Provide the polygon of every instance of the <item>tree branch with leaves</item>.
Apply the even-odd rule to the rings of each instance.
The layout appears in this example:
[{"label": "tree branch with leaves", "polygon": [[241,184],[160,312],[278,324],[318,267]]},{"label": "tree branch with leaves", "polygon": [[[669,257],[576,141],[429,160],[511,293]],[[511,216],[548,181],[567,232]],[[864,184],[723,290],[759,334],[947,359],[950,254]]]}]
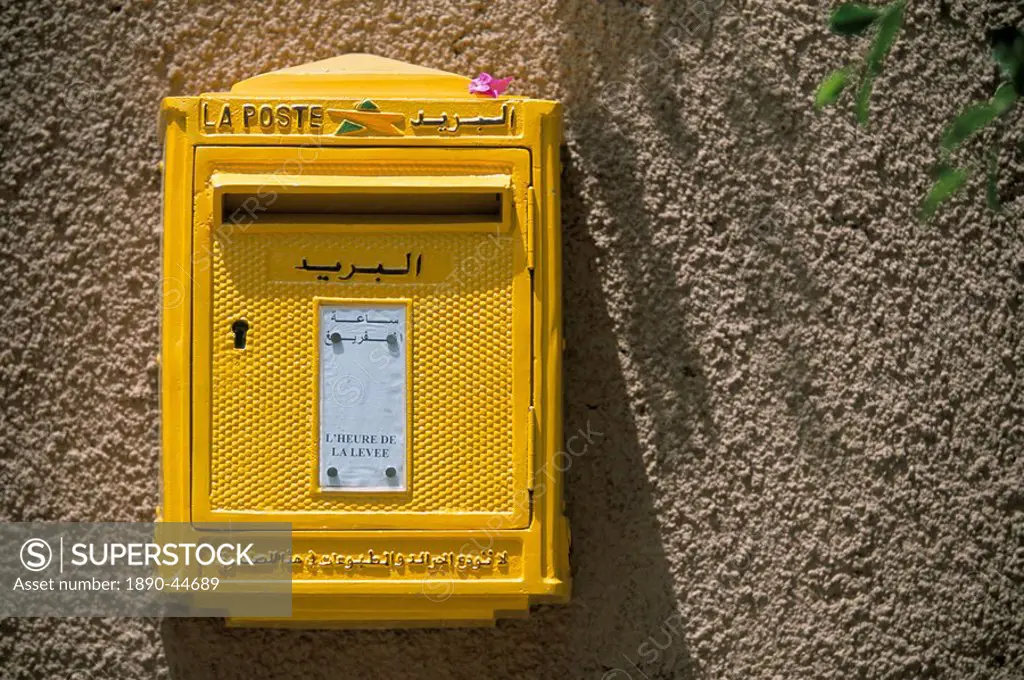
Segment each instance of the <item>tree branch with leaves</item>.
[{"label": "tree branch with leaves", "polygon": [[[1024,35],[1017,27],[1005,26],[990,32],[988,37],[992,55],[999,68],[1000,80],[993,95],[989,99],[967,105],[944,130],[940,146],[941,157],[935,175],[935,182],[921,204],[921,218],[926,221],[933,216],[940,205],[964,186],[974,170],[971,165],[954,163],[953,154],[975,135],[1010,115],[1016,109],[1017,101],[1024,93]],[[835,34],[849,38],[864,36],[871,38],[868,50],[861,59],[833,72],[819,85],[815,97],[815,106],[820,109],[836,103],[851,86],[856,85],[855,113],[859,124],[866,127],[869,121],[870,103],[875,80],[881,74],[884,63],[902,27],[905,14],[906,0],[896,0],[888,4],[878,6],[859,3],[845,3],[834,9],[829,18],[829,27]],[[989,207],[994,210],[1001,209],[998,194],[999,159],[996,139],[985,152],[986,194]]]}]

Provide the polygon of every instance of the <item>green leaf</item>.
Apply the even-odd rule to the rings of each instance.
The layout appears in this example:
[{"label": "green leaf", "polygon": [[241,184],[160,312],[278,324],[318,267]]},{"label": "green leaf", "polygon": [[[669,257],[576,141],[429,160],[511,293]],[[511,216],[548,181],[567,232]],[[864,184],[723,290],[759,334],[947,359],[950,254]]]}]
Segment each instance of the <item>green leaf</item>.
[{"label": "green leaf", "polygon": [[1018,95],[1024,96],[1024,36],[1018,28],[1011,26],[1003,26],[989,32],[989,41],[991,46],[993,59],[998,63],[1004,75],[1013,85]]},{"label": "green leaf", "polygon": [[829,21],[829,27],[836,34],[847,36],[853,36],[861,34],[875,22],[882,15],[882,9],[873,6],[852,2],[841,5],[832,12]]},{"label": "green leaf", "polygon": [[922,205],[922,219],[926,220],[931,218],[940,204],[951,196],[965,184],[969,174],[966,169],[944,168],[940,172],[936,181]]},{"label": "green leaf", "polygon": [[835,70],[821,84],[816,92],[815,105],[819,109],[832,104],[836,102],[849,83],[850,77],[850,70],[846,68]]},{"label": "green leaf", "polygon": [[999,157],[998,150],[994,147],[989,150],[986,183],[986,197],[989,208],[994,211],[999,212],[1001,209],[998,190],[999,164],[998,165]]},{"label": "green leaf", "polygon": [[1018,95],[1011,83],[1002,83],[992,98],[991,102],[997,111],[998,115],[1001,115],[1012,109],[1016,102]]},{"label": "green leaf", "polygon": [[891,49],[902,25],[905,5],[904,0],[899,0],[887,8],[880,19],[877,34],[866,58],[868,71],[876,74],[880,73],[882,64]]},{"label": "green leaf", "polygon": [[904,0],[898,0],[883,10],[878,26],[878,31],[865,59],[866,67],[863,74],[856,102],[856,112],[859,123],[863,126],[867,126],[869,118],[870,99],[873,88],[874,79],[881,71],[882,63],[889,52],[897,36],[903,21]]},{"label": "green leaf", "polygon": [[857,118],[861,126],[867,127],[869,118],[869,108],[874,76],[869,72],[865,72],[862,77],[861,83],[858,90],[855,108]]},{"label": "green leaf", "polygon": [[1016,102],[1017,96],[1011,84],[1005,83],[998,88],[996,93],[990,101],[975,103],[965,108],[953,121],[944,132],[942,142],[942,148],[947,151],[954,150],[1001,115],[1012,109]]},{"label": "green leaf", "polygon": [[997,109],[987,102],[973,104],[965,108],[953,121],[944,132],[941,145],[944,150],[951,151],[957,148],[964,142],[991,122],[998,116]]}]

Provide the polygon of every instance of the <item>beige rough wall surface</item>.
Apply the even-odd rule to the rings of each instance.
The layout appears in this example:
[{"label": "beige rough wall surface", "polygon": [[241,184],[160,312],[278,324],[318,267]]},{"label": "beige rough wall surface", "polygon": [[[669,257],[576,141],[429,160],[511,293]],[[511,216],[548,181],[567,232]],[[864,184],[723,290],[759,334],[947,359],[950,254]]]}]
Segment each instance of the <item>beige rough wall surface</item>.
[{"label": "beige rough wall surface", "polygon": [[1022,18],[1018,2],[916,0],[873,99],[871,128],[858,129],[848,104],[818,115],[811,105],[816,82],[865,46],[828,35],[825,0],[687,0],[666,4],[594,1],[296,3],[270,0],[242,3],[4,2],[0,22],[0,520],[147,520],[158,500],[157,357],[160,153],[154,125],[161,96],[223,89],[252,74],[348,52],[368,52],[467,74],[485,70],[515,77],[514,93],[562,99],[567,111],[564,191],[567,429],[602,433],[568,471],[575,586],[573,603],[484,630],[311,632],[225,629],[218,620],[0,620],[0,677],[6,678],[766,678],[1024,678],[1024,311],[1024,136],[1020,113],[1003,133],[1003,215],[988,212],[977,181],[926,229],[915,219],[943,124],[965,103],[990,93],[994,74],[984,47],[985,28]]}]

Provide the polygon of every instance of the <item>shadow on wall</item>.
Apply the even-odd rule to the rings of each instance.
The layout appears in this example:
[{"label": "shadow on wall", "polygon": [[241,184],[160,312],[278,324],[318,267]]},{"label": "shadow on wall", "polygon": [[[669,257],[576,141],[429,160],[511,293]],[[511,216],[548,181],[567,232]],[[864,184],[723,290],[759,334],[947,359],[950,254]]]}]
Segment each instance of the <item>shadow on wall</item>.
[{"label": "shadow on wall", "polygon": [[[534,611],[528,620],[502,622],[494,629],[322,631],[225,628],[220,620],[167,619],[161,631],[173,678],[362,677],[505,677],[682,678],[700,676],[685,642],[686,612],[682,609],[664,539],[657,498],[665,497],[670,511],[673,494],[669,484],[659,490],[658,473],[686,474],[688,464],[715,437],[700,360],[688,339],[684,310],[686,291],[675,281],[674,251],[655,242],[652,212],[644,203],[646,172],[634,137],[651,131],[609,124],[608,100],[597,95],[592,77],[614,82],[617,74],[603,74],[592,64],[592,74],[558,74],[566,89],[571,144],[564,154],[563,195],[566,405],[565,436],[588,434],[572,443],[572,464],[567,471],[567,500],[573,538],[574,591],[571,604]],[[587,53],[606,51],[605,36],[580,25],[566,38],[564,64],[588,64]],[[640,93],[659,93],[653,102],[631,101],[632,106],[654,107],[665,124],[684,103],[665,94],[656,79],[681,72],[679,63],[664,63]],[[657,32],[673,25],[664,23],[643,41],[617,45],[642,60],[651,57],[644,50],[664,49]],[[607,244],[596,242],[595,232],[613,239],[618,260],[602,260]],[[680,135],[673,154],[693,154],[697,148]],[[617,8],[636,25],[645,25],[633,8]],[[611,300],[627,314],[613,318]],[[638,421],[653,435],[653,442],[637,428]],[[578,8],[570,10],[576,18],[587,14]],[[629,63],[628,53],[618,63]]]}]

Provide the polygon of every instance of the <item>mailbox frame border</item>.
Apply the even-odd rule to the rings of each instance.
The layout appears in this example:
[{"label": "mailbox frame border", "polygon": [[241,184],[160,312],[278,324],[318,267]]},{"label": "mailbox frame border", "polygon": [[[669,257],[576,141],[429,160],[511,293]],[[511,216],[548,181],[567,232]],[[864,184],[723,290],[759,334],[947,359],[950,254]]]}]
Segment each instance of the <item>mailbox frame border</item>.
[{"label": "mailbox frame border", "polygon": [[[391,138],[327,137],[321,134],[246,134],[203,127],[200,114],[204,106],[230,105],[237,116],[244,102],[271,107],[304,99],[353,106],[359,99],[351,95],[272,96],[217,93],[164,98],[161,106],[159,127],[163,143],[161,279],[160,434],[161,450],[158,521],[192,522],[191,390],[192,280],[188,266],[194,256],[192,227],[195,151],[204,146],[324,145],[333,147],[386,146],[417,148],[442,145],[449,148],[521,148],[531,153],[531,206],[542,226],[530,248],[536,252],[534,323],[534,395],[539,409],[530,416],[536,442],[529,485],[544,484],[544,492],[538,494],[528,529],[485,530],[431,529],[396,532],[358,529],[324,529],[294,534],[295,551],[321,546],[338,548],[395,535],[413,540],[513,540],[521,544],[522,569],[518,578],[453,582],[450,605],[426,616],[432,626],[447,618],[491,625],[496,614],[524,609],[531,603],[567,603],[571,589],[569,522],[565,512],[563,468],[555,465],[557,453],[563,444],[562,332],[560,192],[562,125],[562,106],[555,101],[502,98],[515,112],[515,122],[504,135],[411,135]],[[351,598],[372,597],[377,604],[391,603],[387,612],[374,619],[414,626],[423,616],[395,605],[422,597],[422,581],[380,579],[364,580],[310,580],[297,575],[293,581],[299,621],[238,620],[232,625],[357,625],[368,618],[364,612],[355,618],[342,612],[310,612],[301,605],[302,597],[332,598],[341,604]],[[492,115],[493,100],[474,99],[452,101],[439,99],[425,104],[430,112],[451,106],[472,115]],[[425,101],[381,98],[375,100],[386,108],[399,108],[412,115]],[[472,616],[461,602],[483,598],[479,616]]]}]

